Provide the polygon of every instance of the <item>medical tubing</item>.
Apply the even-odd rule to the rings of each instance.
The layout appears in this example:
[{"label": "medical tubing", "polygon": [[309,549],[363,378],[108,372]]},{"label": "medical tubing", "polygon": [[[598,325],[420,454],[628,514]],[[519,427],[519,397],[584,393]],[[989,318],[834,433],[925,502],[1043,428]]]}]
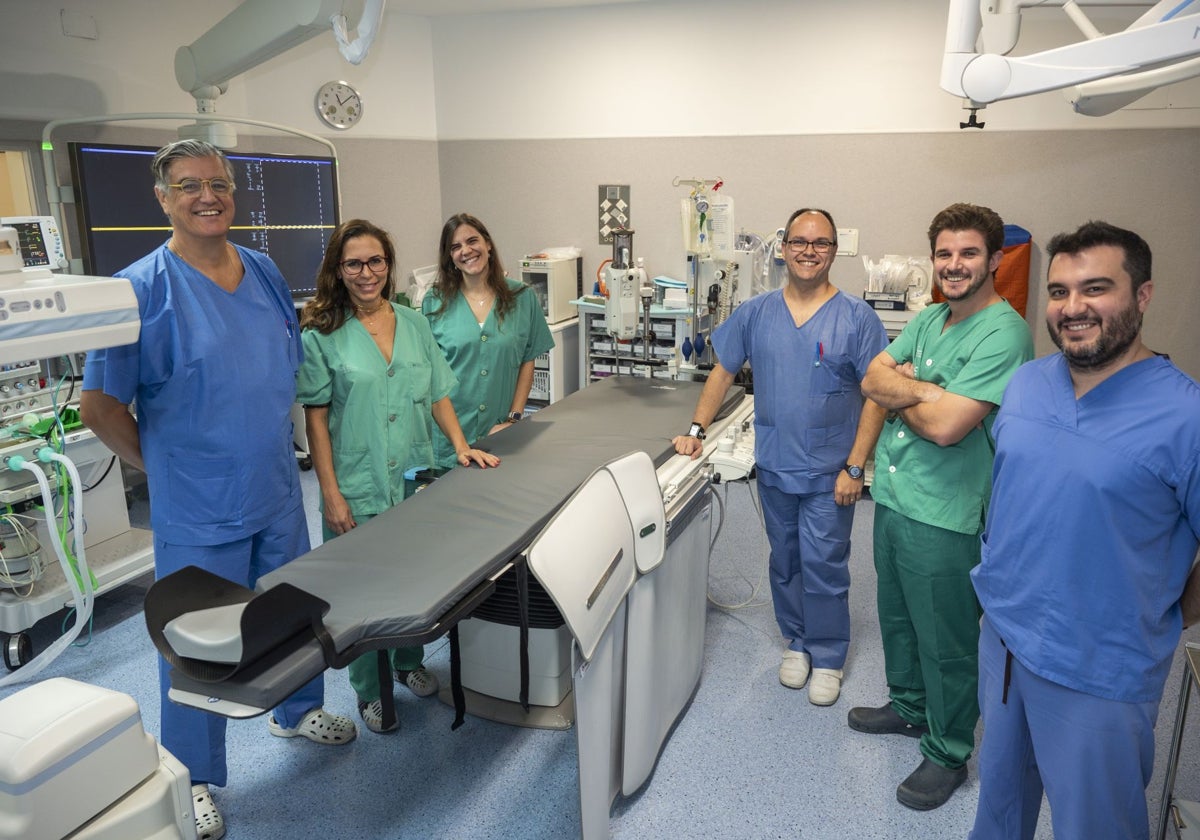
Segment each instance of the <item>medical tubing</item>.
[{"label": "medical tubing", "polygon": [[[55,541],[55,549],[76,605],[76,621],[70,630],[50,645],[44,651],[18,670],[0,679],[0,688],[24,681],[35,676],[58,657],[60,653],[73,643],[91,616],[94,591],[86,565],[82,543],[82,521],[80,505],[76,505],[77,530],[76,535],[79,540],[78,557],[83,585],[82,590],[60,542]],[[54,506],[47,478],[41,468],[19,456],[13,456],[5,461],[8,468],[14,470],[23,469],[32,473],[37,481],[42,494],[43,507],[48,533],[55,533],[52,512]],[[38,452],[39,458],[65,461],[74,481],[78,482],[78,474],[73,463],[64,457],[50,452],[45,447]]]},{"label": "medical tubing", "polygon": [[[9,546],[15,541],[24,554],[13,558],[4,557],[4,550],[8,545],[0,546],[0,583],[7,585],[15,597],[19,599],[28,598],[33,592],[37,582],[41,579],[42,567],[39,557],[42,547],[35,533],[21,520],[29,517],[13,513],[10,506],[6,511],[0,514],[0,526],[6,526],[13,532],[11,537],[0,537],[0,543],[7,539]],[[23,559],[27,562],[28,567],[23,580],[9,570],[9,560]],[[21,593],[20,588],[26,586],[28,590]]]},{"label": "medical tubing", "polygon": [[[713,594],[710,585],[706,594],[708,601],[718,608],[730,612],[742,609],[769,605],[769,600],[758,600],[766,577],[769,564],[769,549],[767,559],[761,566],[757,582],[752,582],[740,569],[734,568],[738,575],[751,589],[750,595],[743,601],[736,603],[725,603],[718,600]],[[725,506],[723,501],[714,493],[713,498],[718,501],[721,511],[720,522],[710,544],[710,553],[718,538],[724,523]],[[751,483],[746,483],[752,504],[758,514],[765,531],[765,524],[762,511]],[[728,493],[729,483],[723,483],[724,492]]]},{"label": "medical tubing", "polygon": [[[718,508],[718,515],[715,529],[710,540],[709,550],[710,554],[720,535],[725,521],[725,504],[718,494],[713,493],[713,499]],[[722,486],[726,495],[728,491],[728,483],[723,482]]]},{"label": "medical tubing", "polygon": [[[68,505],[73,519],[72,529],[76,545],[74,567],[87,601],[86,605],[76,604],[80,610],[86,610],[83,620],[90,619],[95,586],[94,578],[87,566],[83,538],[85,526],[83,515],[83,507],[78,498],[73,503]],[[47,447],[38,451],[39,458],[45,461],[54,461],[59,463],[66,469],[77,497],[81,491],[83,485],[75,464],[65,456]],[[70,496],[64,493],[64,504],[68,504]],[[81,583],[85,578],[87,583]]]},{"label": "medical tubing", "polygon": [[[79,635],[85,623],[90,623],[93,611],[95,579],[87,565],[84,542],[84,529],[83,507],[77,497],[74,503],[69,505],[74,519],[72,529],[75,543],[74,562],[70,563],[62,544],[65,540],[56,544],[56,551],[60,557],[60,562],[65,562],[70,565],[75,573],[69,582],[76,584],[71,590],[76,597],[75,605],[77,620],[72,629],[71,642]],[[75,464],[70,459],[48,447],[44,447],[38,451],[38,458],[44,461],[55,461],[65,468],[77,495],[81,490],[83,484]],[[69,497],[64,493],[64,505],[68,502]]]}]

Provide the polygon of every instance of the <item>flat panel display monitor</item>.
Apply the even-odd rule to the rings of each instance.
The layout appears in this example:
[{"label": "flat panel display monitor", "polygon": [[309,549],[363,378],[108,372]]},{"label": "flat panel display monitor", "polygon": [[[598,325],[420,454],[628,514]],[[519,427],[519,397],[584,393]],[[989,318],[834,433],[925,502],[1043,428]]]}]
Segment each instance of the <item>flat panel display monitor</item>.
[{"label": "flat panel display monitor", "polygon": [[[326,157],[226,153],[235,170],[235,219],[228,238],[233,242],[266,253],[279,268],[296,299],[310,297],[315,291],[315,279],[329,238],[339,222],[334,158]],[[150,166],[156,147],[86,143],[70,143],[70,156],[77,199],[85,272],[110,277],[165,242],[171,229],[154,194]]]}]

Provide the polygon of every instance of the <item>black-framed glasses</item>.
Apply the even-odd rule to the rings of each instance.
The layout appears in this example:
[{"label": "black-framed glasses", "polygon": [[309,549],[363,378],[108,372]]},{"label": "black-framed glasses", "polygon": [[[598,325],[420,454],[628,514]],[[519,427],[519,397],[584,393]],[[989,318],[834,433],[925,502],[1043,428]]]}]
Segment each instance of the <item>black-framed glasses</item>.
[{"label": "black-framed glasses", "polygon": [[340,266],[345,274],[354,275],[358,275],[368,268],[375,273],[381,272],[389,266],[389,261],[385,256],[377,255],[365,260],[351,259],[340,262]]},{"label": "black-framed glasses", "polygon": [[167,187],[177,189],[186,196],[199,196],[207,185],[215,196],[225,196],[231,194],[235,188],[233,183],[224,178],[201,179],[187,178],[176,184],[168,184]]},{"label": "black-framed glasses", "polygon": [[802,252],[811,246],[814,251],[819,254],[826,254],[837,244],[829,239],[821,238],[814,240],[808,240],[801,238],[784,239],[784,244],[793,250]]}]

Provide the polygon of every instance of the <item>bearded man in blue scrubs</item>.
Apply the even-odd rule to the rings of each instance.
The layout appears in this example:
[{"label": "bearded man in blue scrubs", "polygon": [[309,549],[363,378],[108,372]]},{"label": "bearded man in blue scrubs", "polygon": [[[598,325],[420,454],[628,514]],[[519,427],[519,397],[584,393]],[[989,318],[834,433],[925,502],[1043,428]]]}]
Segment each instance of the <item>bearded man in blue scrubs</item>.
[{"label": "bearded man in blue scrubs", "polygon": [[1094,840],[1145,840],[1149,835],[1145,790],[1153,769],[1155,721],[1181,628],[1200,620],[1200,565],[1194,565],[1200,538],[1200,384],[1143,343],[1140,326],[1153,292],[1150,248],[1138,234],[1101,222],[1089,222],[1073,233],[1057,235],[1049,242],[1046,324],[1060,352],[1021,367],[1009,383],[995,427],[996,451],[992,500],[983,537],[982,561],[971,577],[985,613],[979,643],[979,700],[985,728],[979,761],[980,795],[972,840],[1028,840],[1033,837],[1044,792],[1049,802],[1055,837]]},{"label": "bearded man in blue scrubs", "polygon": [[[227,242],[235,211],[233,167],[219,149],[203,141],[181,140],[161,148],[151,161],[155,193],[173,229],[169,241],[116,275],[131,280],[140,306],[141,332],[137,343],[93,352],[87,359],[81,402],[82,420],[124,461],[147,472],[157,578],[193,564],[247,587],[310,548],[289,419],[301,357],[300,334],[290,293],[277,267],[263,254]],[[167,695],[169,666],[160,658],[161,743],[188,768],[192,780],[197,832],[200,840],[218,840],[226,830],[207,785],[226,785],[225,718],[171,703]],[[356,737],[353,720],[323,711],[323,677],[317,677],[273,711],[269,731],[282,737],[301,736],[320,744],[343,744]],[[128,410],[136,402],[137,418]]]},{"label": "bearded man in blue scrubs", "polygon": [[738,371],[748,360],[754,375],[755,447],[758,486],[770,548],[770,577],[776,620],[787,643],[779,670],[780,683],[799,690],[808,684],[808,698],[814,705],[829,706],[838,700],[850,638],[848,561],[855,503],[862,497],[865,465],[885,420],[883,409],[863,397],[859,386],[870,362],[888,342],[879,316],[861,299],[841,293],[828,279],[837,251],[837,229],[829,212],[806,208],[792,214],[785,228],[784,254],[790,279],[783,289],[758,295],[742,304],[713,333],[712,346],[719,361],[710,372],[688,433],[673,439],[677,453],[699,457],[704,437]]}]

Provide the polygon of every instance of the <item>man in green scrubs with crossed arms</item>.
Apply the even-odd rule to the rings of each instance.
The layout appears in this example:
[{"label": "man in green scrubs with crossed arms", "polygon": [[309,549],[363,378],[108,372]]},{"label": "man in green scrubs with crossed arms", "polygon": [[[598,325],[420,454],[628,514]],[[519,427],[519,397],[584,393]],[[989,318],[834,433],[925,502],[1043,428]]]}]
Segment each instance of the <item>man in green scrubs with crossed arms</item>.
[{"label": "man in green scrubs with crossed arms", "polygon": [[878,441],[872,494],[875,500],[874,555],[878,578],[878,605],[890,702],[880,708],[856,707],[847,715],[850,728],[872,734],[901,734],[920,738],[921,764],[896,790],[899,802],[923,811],[942,806],[964,780],[978,718],[977,661],[980,609],[968,574],[980,561],[980,536],[989,494],[994,445],[990,430],[1009,377],[1034,354],[1027,322],[995,291],[994,274],[1002,258],[1004,227],[1000,216],[988,208],[955,203],[938,214],[928,228],[935,280],[947,302],[926,307],[871,364],[861,386],[865,395],[892,412]]}]

